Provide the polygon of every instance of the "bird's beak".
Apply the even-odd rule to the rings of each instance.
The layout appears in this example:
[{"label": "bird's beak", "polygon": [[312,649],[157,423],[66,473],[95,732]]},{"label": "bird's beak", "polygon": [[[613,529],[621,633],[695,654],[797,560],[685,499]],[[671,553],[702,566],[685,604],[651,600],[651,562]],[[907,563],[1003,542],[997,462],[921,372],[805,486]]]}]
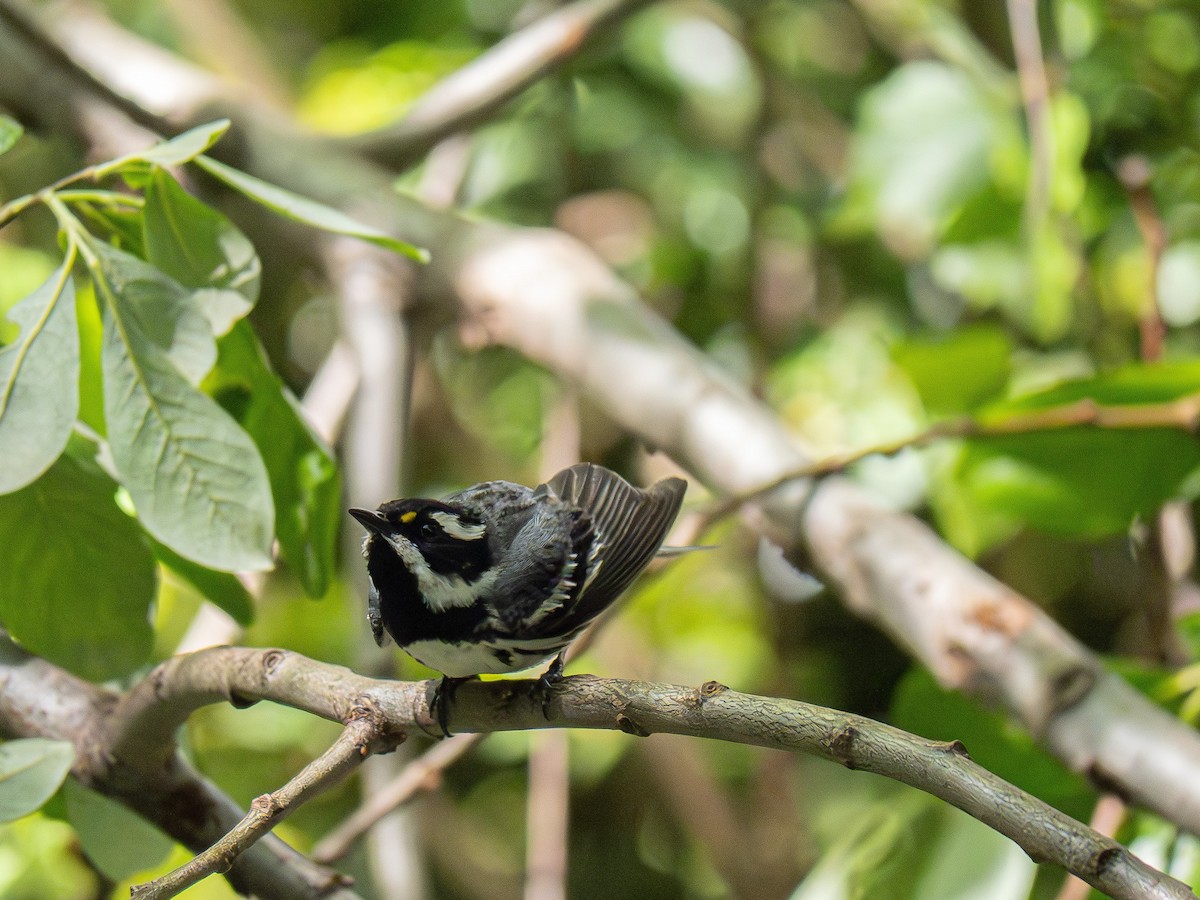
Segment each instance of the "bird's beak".
[{"label": "bird's beak", "polygon": [[353,517],[369,531],[371,532],[383,534],[389,531],[391,526],[386,519],[374,511],[360,508],[351,508],[347,511]]}]

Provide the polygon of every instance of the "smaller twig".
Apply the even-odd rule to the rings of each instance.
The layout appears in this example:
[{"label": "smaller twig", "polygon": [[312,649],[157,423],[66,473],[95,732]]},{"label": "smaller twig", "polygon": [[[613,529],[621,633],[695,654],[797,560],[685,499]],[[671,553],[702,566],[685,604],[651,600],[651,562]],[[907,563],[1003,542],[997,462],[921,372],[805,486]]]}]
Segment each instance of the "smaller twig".
[{"label": "smaller twig", "polygon": [[836,475],[871,456],[892,456],[905,450],[921,448],[942,439],[998,437],[1083,426],[1111,429],[1171,428],[1191,432],[1200,430],[1200,394],[1193,394],[1162,403],[1132,404],[1106,406],[1087,398],[1068,404],[1027,412],[1005,413],[1004,417],[987,420],[964,417],[939,422],[922,432],[900,440],[814,461],[791,470],[756,488],[726,497],[714,504],[701,518],[695,530],[700,535],[716,521],[792,482]]},{"label": "smaller twig", "polygon": [[1157,280],[1161,259],[1166,247],[1167,232],[1150,188],[1151,174],[1149,162],[1143,156],[1129,156],[1122,160],[1118,168],[1118,176],[1126,192],[1136,223],[1145,245],[1148,259],[1146,286],[1139,323],[1141,358],[1145,361],[1153,361],[1161,358],[1165,329],[1157,300]]},{"label": "smaller twig", "polygon": [[1026,194],[1025,213],[1026,233],[1029,240],[1036,241],[1043,223],[1050,209],[1053,172],[1053,137],[1048,106],[1049,88],[1038,21],[1036,0],[1008,0],[1007,8],[1018,75],[1030,142],[1030,175]]},{"label": "smaller twig", "polygon": [[245,817],[219,841],[187,863],[164,876],[131,889],[131,900],[167,900],[211,874],[228,871],[234,859],[271,830],[300,805],[338,782],[357,767],[371,753],[391,752],[403,739],[403,733],[387,730],[375,717],[363,716],[350,722],[332,746],[279,790],[256,798]]},{"label": "smaller twig", "polygon": [[344,140],[347,146],[393,168],[406,168],[446,137],[481,123],[497,109],[547,73],[579,54],[596,33],[646,4],[647,0],[577,0],[514,32],[467,65],[448,76],[420,97],[400,122],[378,131]]},{"label": "smaller twig", "polygon": [[384,789],[373,796],[318,843],[311,854],[313,859],[332,864],[346,855],[355,842],[382,818],[420,793],[433,789],[440,782],[441,774],[454,762],[488,736],[484,733],[458,734],[434,744],[425,753],[408,763]]}]

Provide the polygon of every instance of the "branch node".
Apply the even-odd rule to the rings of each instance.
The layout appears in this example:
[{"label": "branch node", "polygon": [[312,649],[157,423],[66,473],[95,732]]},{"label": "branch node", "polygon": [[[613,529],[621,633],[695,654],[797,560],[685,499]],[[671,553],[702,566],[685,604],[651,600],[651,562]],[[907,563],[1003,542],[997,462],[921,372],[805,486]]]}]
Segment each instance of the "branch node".
[{"label": "branch node", "polygon": [[1094,872],[1098,875],[1102,875],[1111,866],[1118,861],[1123,852],[1123,848],[1117,847],[1108,847],[1096,854],[1093,858],[1091,862]]},{"label": "branch node", "polygon": [[854,760],[854,745],[858,737],[858,730],[852,725],[843,725],[835,728],[832,732],[827,744],[828,749],[832,759],[851,771],[857,768]]},{"label": "branch node", "polygon": [[971,759],[970,755],[965,745],[961,740],[956,739],[949,742],[945,742],[940,745],[940,749],[947,753],[952,754],[967,759]]},{"label": "branch node", "polygon": [[261,664],[264,674],[269,676],[274,674],[286,657],[286,651],[278,649],[270,649],[263,654]]},{"label": "branch node", "polygon": [[702,684],[698,690],[699,699],[701,703],[708,699],[718,695],[729,690],[728,686],[714,680],[710,680]]},{"label": "branch node", "polygon": [[628,734],[639,737],[647,737],[652,733],[637,723],[624,713],[619,713],[616,718],[616,725],[622,731]]},{"label": "branch node", "polygon": [[253,706],[258,703],[260,698],[252,697],[235,690],[231,690],[228,695],[229,702],[235,709],[245,709]]}]

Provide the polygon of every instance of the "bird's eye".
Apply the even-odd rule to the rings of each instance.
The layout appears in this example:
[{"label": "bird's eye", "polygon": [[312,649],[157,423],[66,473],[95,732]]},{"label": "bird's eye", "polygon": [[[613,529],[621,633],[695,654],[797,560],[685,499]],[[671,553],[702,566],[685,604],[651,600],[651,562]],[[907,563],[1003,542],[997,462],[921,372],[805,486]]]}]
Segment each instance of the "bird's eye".
[{"label": "bird's eye", "polygon": [[439,531],[438,527],[431,522],[426,521],[421,524],[420,531],[421,536],[427,538],[432,538],[438,535]]}]

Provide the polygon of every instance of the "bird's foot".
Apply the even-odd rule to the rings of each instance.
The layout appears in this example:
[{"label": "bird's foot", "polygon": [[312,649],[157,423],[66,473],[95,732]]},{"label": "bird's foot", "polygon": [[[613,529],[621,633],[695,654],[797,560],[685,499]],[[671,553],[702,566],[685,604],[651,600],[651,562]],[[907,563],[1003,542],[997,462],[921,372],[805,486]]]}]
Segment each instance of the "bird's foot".
[{"label": "bird's foot", "polygon": [[431,709],[444,736],[448,737],[452,736],[448,723],[450,707],[454,700],[454,696],[461,685],[467,681],[476,680],[479,676],[452,677],[444,675],[435,690],[431,703]]},{"label": "bird's foot", "polygon": [[565,662],[564,657],[561,652],[553,661],[544,673],[540,676],[531,689],[531,693],[534,700],[540,700],[544,717],[549,720],[550,716],[549,705],[552,699],[554,688],[565,679],[563,673]]}]

